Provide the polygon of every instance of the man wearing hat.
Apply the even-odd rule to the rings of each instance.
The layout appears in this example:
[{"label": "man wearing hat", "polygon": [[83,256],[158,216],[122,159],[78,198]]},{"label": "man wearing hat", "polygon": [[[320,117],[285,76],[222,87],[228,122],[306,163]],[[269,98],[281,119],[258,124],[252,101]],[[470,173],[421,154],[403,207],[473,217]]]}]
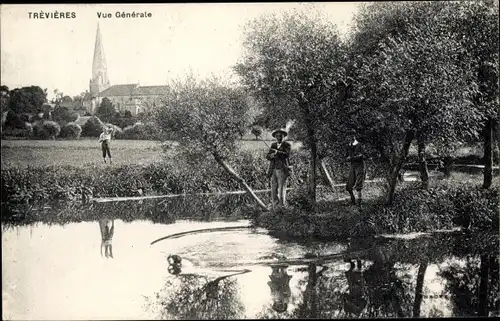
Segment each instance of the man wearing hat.
[{"label": "man wearing hat", "polygon": [[346,190],[349,192],[352,204],[356,204],[356,200],[353,191],[355,189],[358,193],[358,204],[361,204],[362,193],[361,193],[365,179],[366,175],[365,165],[364,158],[364,153],[362,145],[356,140],[356,132],[352,129],[348,134],[349,144],[347,149],[346,160],[351,164],[348,178],[346,186]]},{"label": "man wearing hat", "polygon": [[278,140],[272,144],[266,157],[270,162],[268,170],[268,176],[271,180],[271,198],[273,207],[278,204],[285,206],[286,204],[286,186],[287,180],[290,174],[289,157],[291,150],[291,144],[283,139],[289,133],[284,129],[279,129],[272,132],[272,136]]},{"label": "man wearing hat", "polygon": [[104,126],[103,131],[100,135],[99,139],[99,143],[101,143],[101,146],[104,163],[106,163],[106,154],[109,158],[110,164],[111,162],[110,143],[112,138],[113,128],[111,127],[105,127]]}]

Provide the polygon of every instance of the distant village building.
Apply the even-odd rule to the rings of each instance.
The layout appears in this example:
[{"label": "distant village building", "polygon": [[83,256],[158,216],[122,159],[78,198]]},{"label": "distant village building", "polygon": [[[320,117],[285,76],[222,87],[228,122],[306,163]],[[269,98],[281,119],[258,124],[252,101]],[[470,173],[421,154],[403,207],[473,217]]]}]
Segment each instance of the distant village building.
[{"label": "distant village building", "polygon": [[91,114],[95,114],[103,98],[107,98],[114,104],[116,111],[130,111],[132,115],[136,115],[155,103],[158,99],[162,97],[168,88],[168,86],[141,86],[138,84],[123,84],[111,86],[107,73],[107,67],[99,25],[98,23],[92,68],[92,77],[89,84],[89,93],[84,99],[83,103],[86,110]]}]

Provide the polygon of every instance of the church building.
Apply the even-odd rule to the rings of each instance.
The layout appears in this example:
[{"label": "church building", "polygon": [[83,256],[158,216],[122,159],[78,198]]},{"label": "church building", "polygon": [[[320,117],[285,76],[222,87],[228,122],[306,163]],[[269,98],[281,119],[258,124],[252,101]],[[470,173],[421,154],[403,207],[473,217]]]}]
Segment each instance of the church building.
[{"label": "church building", "polygon": [[92,77],[89,84],[89,92],[84,101],[84,107],[90,114],[95,114],[103,98],[108,98],[113,104],[116,111],[130,111],[134,116],[143,111],[164,95],[169,86],[141,86],[138,84],[127,84],[111,85],[107,73],[107,67],[99,25],[98,23],[97,29],[92,68]]}]

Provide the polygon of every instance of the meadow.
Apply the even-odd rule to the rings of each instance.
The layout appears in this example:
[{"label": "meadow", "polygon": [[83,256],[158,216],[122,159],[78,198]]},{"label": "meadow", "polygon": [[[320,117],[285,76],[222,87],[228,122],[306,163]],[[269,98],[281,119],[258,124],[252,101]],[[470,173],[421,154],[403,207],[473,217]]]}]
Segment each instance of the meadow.
[{"label": "meadow", "polygon": [[[101,149],[96,139],[82,139],[76,140],[1,140],[1,147],[2,156],[1,161],[2,168],[37,166],[35,167],[52,165],[59,166],[72,166],[105,165],[102,160],[101,153]],[[175,152],[164,153],[162,149],[161,142],[157,141],[143,140],[113,140],[111,150],[113,158],[113,166],[128,165],[146,165],[160,161],[165,157],[169,158],[173,156]],[[263,153],[267,150],[267,146],[261,141],[253,140],[244,140],[240,142],[241,150],[262,152]]]},{"label": "meadow", "polygon": [[[82,138],[78,140],[1,140],[1,150],[2,154],[1,163],[2,168],[34,166],[72,166],[105,165],[102,160],[100,146],[94,138]],[[126,165],[146,165],[160,161],[165,157],[170,158],[174,155],[174,151],[165,154],[162,149],[161,142],[148,140],[113,140],[112,145],[113,166]],[[242,151],[254,151],[260,153],[263,157],[268,148],[263,141],[247,139],[239,142]],[[452,155],[458,158],[470,156],[482,157],[482,149],[479,145],[469,146],[460,148]],[[427,149],[429,157],[433,157],[437,150],[430,145]],[[293,150],[298,150],[303,146],[300,142],[293,142]],[[416,149],[413,145],[410,149],[410,156],[416,155]],[[267,141],[268,146],[273,141]]]}]

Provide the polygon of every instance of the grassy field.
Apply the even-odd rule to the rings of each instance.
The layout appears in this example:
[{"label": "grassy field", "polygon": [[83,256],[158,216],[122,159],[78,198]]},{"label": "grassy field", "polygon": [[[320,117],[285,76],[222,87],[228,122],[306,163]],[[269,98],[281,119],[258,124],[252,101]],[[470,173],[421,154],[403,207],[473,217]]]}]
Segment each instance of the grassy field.
[{"label": "grassy field", "polygon": [[[96,139],[89,139],[86,138],[78,140],[1,140],[1,147],[2,156],[1,160],[2,168],[17,166],[23,167],[28,166],[42,166],[51,165],[62,166],[66,165],[81,166],[100,164],[104,165],[102,159],[100,146]],[[164,157],[172,157],[173,154],[167,154],[162,152],[161,143],[157,141],[137,140],[113,140],[111,149],[113,160],[115,165],[126,164],[133,164],[146,165],[160,160]],[[243,150],[261,152],[264,154],[268,147],[263,141],[255,140],[241,140],[240,145]],[[473,154],[483,155],[480,146],[460,148],[456,153],[456,156],[470,155]],[[293,149],[296,150],[302,147],[301,142],[293,142]],[[409,154],[416,154],[416,149],[412,147]],[[270,145],[271,141],[266,142]],[[431,147],[429,152],[432,153]]]},{"label": "grassy field", "polygon": [[[2,156],[1,160],[2,168],[17,166],[23,167],[28,166],[42,166],[51,165],[62,166],[66,165],[81,166],[100,164],[105,165],[102,160],[101,149],[96,139],[81,139],[79,140],[58,140],[54,141],[46,140],[1,140],[1,147]],[[161,143],[157,141],[135,140],[113,140],[111,147],[111,151],[113,158],[114,165],[127,164],[137,164],[144,165],[161,160],[164,157],[171,157],[173,154],[162,153]],[[266,152],[267,146],[261,141],[249,140],[240,142],[241,148],[245,150]]]}]

